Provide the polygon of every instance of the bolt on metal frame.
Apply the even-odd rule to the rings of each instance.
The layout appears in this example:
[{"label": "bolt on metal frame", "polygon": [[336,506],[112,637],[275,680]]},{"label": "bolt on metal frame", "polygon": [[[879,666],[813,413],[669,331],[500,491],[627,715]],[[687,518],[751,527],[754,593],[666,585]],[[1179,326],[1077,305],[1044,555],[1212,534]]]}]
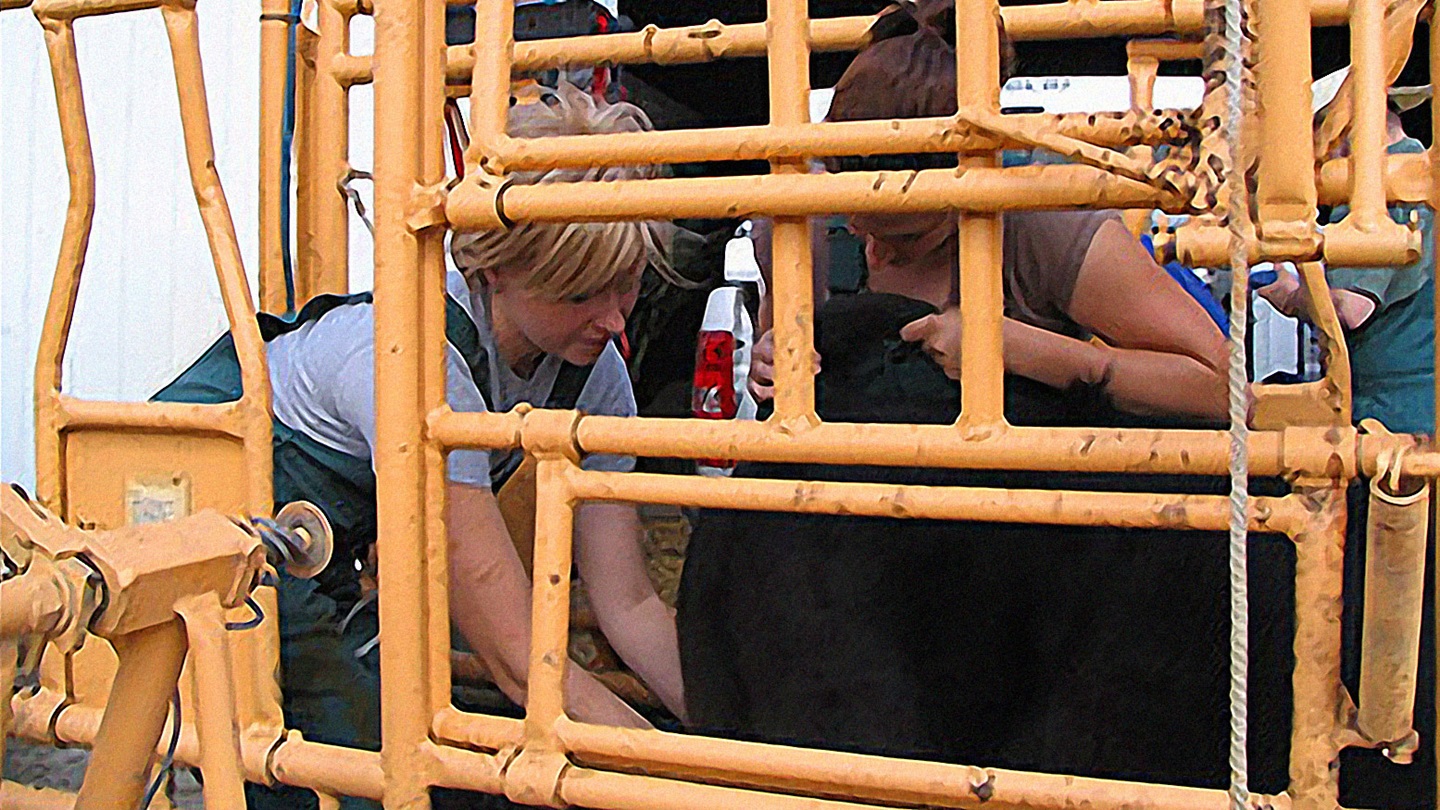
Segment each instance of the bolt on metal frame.
[{"label": "bolt on metal frame", "polygon": [[[896,802],[968,807],[987,784],[989,806],[1225,808],[1225,792],[937,764],[587,725],[564,717],[561,669],[566,653],[572,509],[582,500],[615,500],[801,511],[1094,525],[1221,529],[1227,506],[1220,497],[954,489],[764,481],[701,482],[664,476],[585,473],[577,459],[589,452],[813,462],[1223,474],[1227,464],[1223,431],[1019,428],[1006,424],[1000,409],[999,209],[1014,206],[1177,207],[1176,197],[1094,150],[1075,147],[1087,164],[1006,170],[993,167],[994,149],[1059,137],[1100,147],[1163,141],[1164,116],[1136,113],[1110,117],[998,116],[998,64],[961,71],[957,117],[887,124],[823,125],[806,121],[807,54],[861,46],[870,18],[809,21],[803,0],[771,0],[765,25],[697,27],[515,45],[509,0],[481,0],[474,49],[445,47],[442,0],[325,0],[301,147],[301,252],[304,289],[322,290],[342,279],[344,201],[329,186],[343,167],[346,88],[374,80],[378,111],[375,148],[379,545],[387,610],[382,612],[383,748],[380,755],[308,743],[291,730],[262,750],[253,737],[240,741],[247,777],[384,800],[387,807],[424,808],[431,785],[486,790],[531,803],[618,809],[679,806],[840,807]],[[723,424],[661,419],[623,419],[526,409],[504,414],[453,414],[443,401],[443,226],[498,226],[501,214],[512,221],[754,214],[780,217],[776,233],[777,417],[766,423]],[[922,211],[959,209],[965,262],[966,345],[964,374],[964,413],[956,426],[822,424],[814,411],[808,242],[803,217],[833,211]],[[263,360],[244,282],[212,201],[212,242],[251,400],[232,406],[118,406],[70,401],[59,394],[59,368],[94,203],[71,23],[78,16],[161,7],[174,37],[193,34],[194,5],[178,0],[57,0],[35,4],[51,44],[72,179],[71,209],[37,373],[41,496],[63,506],[63,431],[92,426],[244,435],[250,467],[251,503],[269,508],[269,423]],[[466,714],[450,707],[443,454],[458,447],[522,447],[539,458],[531,683],[524,721]],[[1339,591],[1345,483],[1412,438],[1359,435],[1350,426],[1308,423],[1251,435],[1252,472],[1294,477],[1294,494],[1252,502],[1251,530],[1282,532],[1297,543],[1297,660],[1290,790],[1275,807],[1334,808],[1339,741]],[[511,71],[569,62],[677,62],[765,54],[771,61],[772,120],[767,127],[526,141],[503,134]],[[1204,18],[1201,0],[1086,0],[998,10],[992,0],[958,0],[957,35],[993,46],[995,13],[1017,39],[1200,32]],[[1261,195],[1278,213],[1259,223],[1291,234],[1297,199],[1348,199],[1351,176],[1384,199],[1440,200],[1440,161],[1428,156],[1386,163],[1369,157],[1283,180],[1261,170]],[[732,156],[769,158],[776,171],[761,178],[599,184],[558,195],[543,187],[506,187],[505,170],[632,160],[673,162]],[[810,175],[794,170],[810,157],[857,152],[961,151],[962,171]],[[16,704],[21,731],[34,736],[90,743],[98,733],[99,711],[46,692]],[[447,81],[469,77],[474,135],[466,181],[446,189],[440,121]],[[197,52],[183,69],[176,53],[192,170],[208,145]],[[1361,5],[1373,32],[1379,1],[1308,3],[1312,24],[1340,24]],[[343,31],[357,12],[376,16],[375,57],[348,55]],[[1440,454],[1425,448],[1405,455],[1405,474],[1434,477]],[[1357,66],[1357,111],[1363,114],[1385,76]],[[1414,245],[1373,247],[1362,233],[1350,251],[1387,263]],[[1257,6],[1295,17],[1308,8],[1302,0],[1262,0]],[[1263,91],[1299,70],[1286,64],[1258,72]],[[179,759],[195,763],[204,753],[187,727]],[[213,171],[196,175],[197,198],[214,201]],[[272,245],[261,256],[273,292],[277,258]],[[1300,127],[1285,121],[1265,131],[1286,138]],[[268,207],[277,199],[274,178],[262,181]],[[1260,239],[1256,256],[1285,252]],[[1372,34],[1357,49],[1376,59]],[[1306,284],[1323,292],[1323,279],[1307,272]]]}]

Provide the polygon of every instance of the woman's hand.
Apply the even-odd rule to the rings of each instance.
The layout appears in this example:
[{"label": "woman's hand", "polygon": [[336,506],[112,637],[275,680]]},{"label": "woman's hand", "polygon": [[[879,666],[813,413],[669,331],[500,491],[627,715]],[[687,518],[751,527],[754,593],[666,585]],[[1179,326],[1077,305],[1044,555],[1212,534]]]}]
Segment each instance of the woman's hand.
[{"label": "woman's hand", "polygon": [[[755,344],[751,351],[749,376],[747,384],[750,393],[757,403],[774,399],[775,347],[773,330],[767,329]],[[812,375],[818,375],[821,369],[819,357],[817,353],[812,366]]]},{"label": "woman's hand", "polygon": [[1271,284],[1259,288],[1255,291],[1280,313],[1293,318],[1301,318],[1306,316],[1306,308],[1305,299],[1298,276],[1293,269],[1277,264],[1277,280]]},{"label": "woman's hand", "polygon": [[773,330],[767,329],[752,348],[747,386],[756,403],[774,399],[774,347]]},{"label": "woman's hand", "polygon": [[927,354],[939,364],[949,378],[960,380],[960,369],[962,324],[958,308],[952,307],[937,314],[928,315],[903,326],[899,334],[902,340],[920,343]]}]

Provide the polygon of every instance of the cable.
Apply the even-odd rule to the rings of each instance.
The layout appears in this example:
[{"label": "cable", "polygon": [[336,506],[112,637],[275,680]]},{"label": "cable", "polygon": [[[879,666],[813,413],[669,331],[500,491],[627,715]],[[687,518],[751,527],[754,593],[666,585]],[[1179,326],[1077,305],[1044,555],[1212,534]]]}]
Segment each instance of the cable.
[{"label": "cable", "polygon": [[260,625],[265,620],[265,614],[258,604],[254,601],[253,597],[247,596],[244,603],[251,609],[253,615],[251,619],[241,622],[225,622],[225,629],[228,631],[238,631],[251,629]]},{"label": "cable", "polygon": [[172,697],[173,723],[171,736],[166,753],[154,778],[148,788],[138,810],[147,810],[163,784],[166,776],[172,771],[180,737],[182,722],[180,694],[177,688]]},{"label": "cable", "polygon": [[280,214],[282,266],[286,291],[286,315],[295,312],[296,295],[290,233],[291,214],[290,195],[290,185],[296,110],[296,26],[300,18],[303,0],[291,0],[291,10],[287,20],[287,47],[285,93],[282,121],[280,188]]}]

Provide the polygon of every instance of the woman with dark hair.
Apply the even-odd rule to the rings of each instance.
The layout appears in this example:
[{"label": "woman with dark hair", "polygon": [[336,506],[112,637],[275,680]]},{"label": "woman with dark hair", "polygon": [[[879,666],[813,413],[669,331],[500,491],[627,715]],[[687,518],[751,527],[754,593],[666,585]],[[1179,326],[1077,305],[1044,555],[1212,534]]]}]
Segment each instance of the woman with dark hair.
[{"label": "woman with dark hair", "polygon": [[[704,513],[690,544],[680,595],[679,632],[687,705],[696,726],[713,734],[975,764],[1223,787],[1226,776],[1226,551],[1221,535],[1166,531],[713,511]],[[1006,418],[1018,426],[1211,426],[1224,411],[1224,338],[1203,310],[1136,243],[1113,212],[1008,212],[1004,218]],[[850,227],[866,239],[870,291],[829,300],[816,313],[817,411],[827,421],[952,424],[958,415],[958,230],[954,214],[852,216]],[[948,116],[956,112],[953,4],[936,0],[905,6],[885,16],[836,89],[831,120]],[[1251,692],[1277,698],[1252,702],[1252,787],[1280,790],[1286,773],[1291,550],[1284,539],[1251,541],[1253,655]],[[742,463],[736,476],[995,488],[1224,494],[1224,480],[1203,477]],[[936,168],[951,155],[841,160],[833,167]]]},{"label": "woman with dark hair", "polygon": [[[1226,412],[1225,339],[1203,308],[1179,287],[1127,231],[1116,211],[1014,211],[1004,214],[1005,363],[1007,372],[1061,389],[1077,384],[1101,387],[1115,406],[1130,413],[1223,419]],[[876,24],[871,44],[859,54],[836,86],[828,121],[847,121],[952,116],[957,110],[954,6],[952,0],[925,0],[896,7]],[[960,332],[957,265],[959,247],[956,214],[949,212],[851,215],[850,228],[865,240],[869,291],[897,294],[929,303],[939,311],[907,326],[901,337],[921,343],[951,376],[958,379]],[[953,154],[935,153],[829,160],[831,171],[856,168],[917,169],[956,166]],[[754,375],[760,385],[769,385],[770,366],[763,352]]]}]

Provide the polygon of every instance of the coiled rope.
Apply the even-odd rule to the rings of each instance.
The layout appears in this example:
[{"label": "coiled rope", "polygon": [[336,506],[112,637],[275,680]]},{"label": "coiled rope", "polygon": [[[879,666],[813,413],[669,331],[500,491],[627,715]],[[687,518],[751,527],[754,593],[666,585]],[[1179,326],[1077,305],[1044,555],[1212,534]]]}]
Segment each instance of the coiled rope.
[{"label": "coiled rope", "polygon": [[1229,559],[1230,623],[1229,702],[1230,713],[1229,758],[1230,776],[1229,797],[1232,810],[1246,810],[1250,801],[1248,778],[1248,607],[1247,546],[1249,499],[1248,486],[1248,386],[1246,341],[1249,305],[1248,242],[1250,219],[1242,140],[1242,126],[1244,99],[1243,77],[1245,42],[1242,19],[1242,0],[1223,0],[1221,52],[1224,60],[1224,83],[1226,99],[1225,137],[1229,167],[1225,179],[1231,282],[1229,368],[1230,474]]}]

